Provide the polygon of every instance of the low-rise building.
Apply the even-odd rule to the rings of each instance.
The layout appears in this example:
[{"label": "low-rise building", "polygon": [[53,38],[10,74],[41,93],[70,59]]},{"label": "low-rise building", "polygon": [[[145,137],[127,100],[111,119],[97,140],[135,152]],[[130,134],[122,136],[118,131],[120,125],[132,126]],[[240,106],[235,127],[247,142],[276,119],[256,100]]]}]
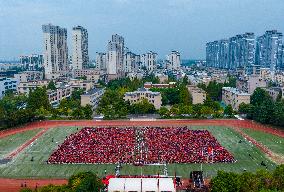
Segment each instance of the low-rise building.
[{"label": "low-rise building", "polygon": [[251,94],[242,92],[240,91],[236,88],[230,87],[223,87],[222,90],[222,101],[227,105],[231,104],[234,110],[238,110],[241,103],[249,104],[250,102],[250,98]]},{"label": "low-rise building", "polygon": [[22,72],[14,75],[14,79],[15,78],[20,82],[38,81],[43,80],[43,72],[39,71],[24,71],[26,72]]},{"label": "low-rise building", "polygon": [[84,89],[82,90],[87,91],[93,88],[94,86],[94,82],[89,80],[82,80],[76,79],[72,79],[68,81],[67,84],[70,85],[73,90],[76,89]]},{"label": "low-rise building", "polygon": [[9,90],[16,91],[17,91],[18,80],[14,78],[0,77],[0,98],[2,98],[4,96],[5,92]]},{"label": "low-rise building", "polygon": [[47,86],[49,82],[48,80],[43,80],[41,81],[36,81],[24,82],[20,82],[17,88],[17,92],[20,94],[29,94],[29,92],[37,88],[38,87],[40,87]]},{"label": "low-rise building", "polygon": [[88,91],[84,94],[81,95],[81,106],[83,106],[83,107],[87,105],[88,104],[92,106],[92,110],[95,111],[99,103],[99,102],[105,91],[105,89],[103,88],[96,88],[92,89]]},{"label": "low-rise building", "polygon": [[[268,87],[270,88],[265,88],[265,89],[268,93],[273,99],[275,102],[278,97],[279,96],[282,98],[284,98],[284,88],[282,87]],[[280,94],[282,95],[279,95]]]},{"label": "low-rise building", "polygon": [[203,104],[206,99],[206,92],[200,88],[196,87],[198,86],[192,85],[188,85],[187,88],[192,97],[192,104]]},{"label": "low-rise building", "polygon": [[160,109],[162,103],[161,99],[162,101],[161,93],[159,92],[154,92],[150,91],[147,89],[143,88],[139,88],[137,91],[131,92],[126,92],[124,96],[124,100],[130,102],[130,104],[136,103],[142,101],[143,99],[147,99],[149,103],[153,104],[156,109]]},{"label": "low-rise building", "polygon": [[98,81],[101,75],[101,71],[96,69],[75,69],[73,72],[73,77],[76,78],[84,78],[85,76],[86,80],[88,80],[96,82]]},{"label": "low-rise building", "polygon": [[237,83],[237,87],[240,91],[250,93],[248,94],[252,94],[256,88],[260,87],[261,88],[265,88],[267,86],[267,82],[262,78],[258,75],[251,75],[249,76],[245,76],[241,78],[238,79],[236,85]]},{"label": "low-rise building", "polygon": [[58,106],[62,99],[66,99],[70,97],[71,97],[72,91],[72,87],[69,85],[63,85],[61,86],[55,90],[47,90],[48,98],[51,105],[55,107]]},{"label": "low-rise building", "polygon": [[167,83],[161,84],[154,84],[151,82],[145,82],[144,84],[144,88],[148,89],[153,88],[171,88],[176,87],[176,82],[170,82],[166,84]]}]

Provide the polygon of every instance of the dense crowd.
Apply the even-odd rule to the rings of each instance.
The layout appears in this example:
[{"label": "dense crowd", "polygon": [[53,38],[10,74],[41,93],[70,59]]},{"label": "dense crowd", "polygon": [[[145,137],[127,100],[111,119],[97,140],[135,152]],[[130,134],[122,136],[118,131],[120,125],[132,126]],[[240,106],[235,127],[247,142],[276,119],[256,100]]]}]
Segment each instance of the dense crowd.
[{"label": "dense crowd", "polygon": [[205,130],[190,130],[186,127],[181,128],[149,128],[145,130],[144,137],[146,146],[147,154],[147,163],[158,163],[162,162],[171,163],[194,163],[209,162],[207,163],[216,162],[235,162],[234,158],[226,149],[221,146],[215,138],[211,135],[209,131]]},{"label": "dense crowd", "polygon": [[48,163],[94,163],[98,164],[117,163],[119,162],[124,163],[131,163],[132,161],[135,141],[133,136],[135,132],[134,129],[126,128],[120,128],[113,127],[109,128],[84,128],[80,131],[74,134],[70,135],[48,159]]},{"label": "dense crowd", "polygon": [[158,127],[128,128],[123,128],[112,127],[108,128],[84,128],[80,131],[69,136],[49,158],[47,163],[83,163],[106,164],[111,163],[138,164],[175,163],[197,163],[206,162],[210,163],[221,162],[235,162],[234,157],[225,149],[217,141],[207,130],[191,130],[186,127],[172,128],[173,127],[163,128]]}]

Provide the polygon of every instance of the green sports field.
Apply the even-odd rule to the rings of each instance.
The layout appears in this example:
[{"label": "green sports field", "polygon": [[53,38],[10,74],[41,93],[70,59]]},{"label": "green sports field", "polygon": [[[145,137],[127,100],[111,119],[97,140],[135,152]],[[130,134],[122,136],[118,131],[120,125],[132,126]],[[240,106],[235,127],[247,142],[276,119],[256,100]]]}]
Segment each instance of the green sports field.
[{"label": "green sports field", "polygon": [[35,129],[37,130],[32,130],[26,131],[22,133],[9,136],[0,139],[0,158],[6,157],[4,156],[8,154],[11,152],[28,140],[36,135],[42,129]]},{"label": "green sports field", "polygon": [[249,129],[242,129],[246,134],[252,137],[257,141],[268,147],[271,150],[276,153],[281,154],[279,155],[284,155],[284,138],[283,138],[273,135],[259,131],[257,131]]},{"label": "green sports field", "polygon": [[[74,165],[46,164],[45,162],[53,151],[57,148],[57,145],[63,142],[66,137],[80,129],[79,127],[59,127],[50,129],[39,138],[31,145],[18,155],[13,161],[6,164],[0,165],[0,177],[19,178],[66,178],[77,172],[84,171],[91,171],[95,172],[100,176],[104,176],[104,171],[106,168],[108,174],[113,174],[114,172],[115,165],[88,165],[82,164]],[[245,170],[251,171],[255,171],[259,169],[264,169],[266,168],[260,165],[261,161],[265,162],[268,169],[275,169],[275,164],[268,159],[260,150],[246,140],[232,129],[227,127],[215,126],[195,126],[190,129],[207,129],[216,137],[223,147],[224,147],[232,153],[237,161],[236,163],[229,163],[207,164],[202,165],[205,176],[211,176],[216,174],[218,170],[241,172]],[[144,174],[162,174],[163,166],[144,166],[142,168],[130,165],[123,165],[121,172],[121,174],[140,174],[142,170]],[[175,173],[180,176],[187,177],[189,176],[190,171],[202,169],[200,164],[171,164],[167,166],[169,175],[174,175]],[[22,137],[23,133],[12,136],[16,139]],[[1,144],[3,139],[0,139],[0,147],[5,148],[5,145]],[[21,145],[18,142],[18,145],[14,145],[14,147]],[[32,133],[29,137],[33,137]],[[240,139],[243,142],[239,143]],[[33,156],[33,161],[30,160]]]}]

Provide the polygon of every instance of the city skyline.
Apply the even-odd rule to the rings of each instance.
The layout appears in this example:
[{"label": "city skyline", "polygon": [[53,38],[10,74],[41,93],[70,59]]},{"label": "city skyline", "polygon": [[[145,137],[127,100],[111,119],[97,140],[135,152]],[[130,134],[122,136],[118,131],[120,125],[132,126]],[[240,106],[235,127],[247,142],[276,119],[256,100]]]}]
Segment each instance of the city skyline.
[{"label": "city skyline", "polygon": [[128,47],[131,51],[141,54],[152,50],[158,53],[158,58],[164,58],[171,50],[179,50],[183,59],[205,59],[205,46],[207,42],[249,32],[253,32],[256,38],[261,35],[266,31],[275,29],[284,33],[284,23],[282,20],[281,7],[284,7],[284,2],[279,0],[266,1],[262,0],[256,3],[252,0],[236,1],[231,1],[225,2],[218,0],[211,1],[205,0],[201,2],[196,0],[162,1],[157,1],[139,0],[135,1],[123,0],[95,1],[82,3],[74,1],[65,1],[61,0],[57,2],[49,1],[37,1],[31,0],[15,1],[17,0],[9,1],[0,0],[1,19],[0,24],[2,31],[0,35],[1,46],[0,51],[0,60],[17,58],[21,55],[39,54],[43,53],[41,25],[51,23],[67,29],[68,43],[68,54],[72,55],[72,27],[80,25],[87,29],[89,34],[89,55],[90,59],[95,59],[96,52],[105,52],[109,38],[113,34],[118,34],[124,37]]}]

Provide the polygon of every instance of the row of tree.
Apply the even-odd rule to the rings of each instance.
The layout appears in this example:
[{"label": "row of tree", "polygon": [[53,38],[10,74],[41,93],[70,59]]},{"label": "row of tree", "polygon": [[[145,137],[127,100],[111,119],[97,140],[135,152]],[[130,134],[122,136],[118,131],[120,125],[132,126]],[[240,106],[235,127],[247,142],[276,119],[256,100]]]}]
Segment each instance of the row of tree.
[{"label": "row of tree", "polygon": [[59,119],[63,118],[72,119],[91,119],[93,113],[92,108],[89,104],[84,107],[80,106],[80,96],[83,92],[83,90],[79,89],[72,92],[71,98],[65,99],[62,100],[58,108],[53,108],[50,104],[47,93],[47,87],[39,87],[34,90],[30,92],[28,96],[24,95],[17,95],[10,92],[6,93],[4,97],[0,101],[0,129],[3,129],[16,126],[37,120],[46,118],[53,119]]},{"label": "row of tree", "polygon": [[21,192],[70,192],[98,192],[103,190],[104,186],[101,179],[91,172],[82,172],[71,176],[68,180],[68,184],[59,186],[51,185],[46,186],[38,188],[34,190],[27,188],[22,189]]},{"label": "row of tree", "polygon": [[263,170],[259,171],[255,173],[248,172],[244,172],[240,174],[234,173],[230,173],[222,171],[219,171],[216,177],[213,178],[210,183],[210,187],[212,192],[218,192],[222,191],[229,192],[253,192],[258,191],[262,192],[275,191],[284,191],[284,165],[279,165],[275,170],[271,172]]},{"label": "row of tree", "polygon": [[251,96],[250,100],[250,104],[243,104],[245,103],[240,104],[239,109],[239,113],[243,114],[247,114],[247,118],[252,119],[261,123],[268,124],[270,124],[278,126],[284,126],[284,100],[280,98],[282,98],[282,94],[281,91],[275,102],[273,99],[268,93],[267,91],[261,88],[257,88]]}]

